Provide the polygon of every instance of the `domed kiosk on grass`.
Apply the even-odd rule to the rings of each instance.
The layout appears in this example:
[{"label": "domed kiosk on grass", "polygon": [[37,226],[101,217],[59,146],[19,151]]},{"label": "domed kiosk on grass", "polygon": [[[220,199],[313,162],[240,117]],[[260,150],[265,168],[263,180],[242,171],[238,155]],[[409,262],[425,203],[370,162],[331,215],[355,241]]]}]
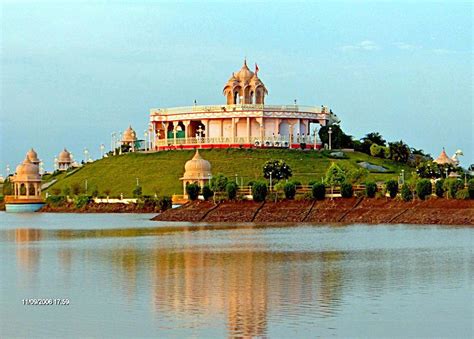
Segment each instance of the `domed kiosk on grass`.
[{"label": "domed kiosk on grass", "polygon": [[130,151],[134,152],[135,150],[135,145],[137,141],[136,133],[130,125],[123,133],[121,142],[122,146],[128,146]]},{"label": "domed kiosk on grass", "polygon": [[39,166],[31,162],[30,157],[33,156],[37,160],[36,152],[33,149],[28,152],[24,161],[16,167],[15,173],[12,179],[13,189],[13,195],[5,197],[6,209],[7,212],[28,212],[37,210],[43,206],[43,201],[41,195],[41,176],[39,172]]},{"label": "domed kiosk on grass", "polygon": [[185,167],[185,172],[182,178],[179,179],[183,182],[183,194],[186,195],[186,185],[194,183],[197,183],[202,189],[205,184],[209,182],[212,176],[211,170],[211,166],[210,162],[202,158],[197,149],[196,152],[192,159],[186,162]]},{"label": "domed kiosk on grass", "polygon": [[64,150],[60,152],[57,159],[58,159],[58,170],[61,171],[65,171],[71,167],[73,162],[71,154],[65,147]]}]

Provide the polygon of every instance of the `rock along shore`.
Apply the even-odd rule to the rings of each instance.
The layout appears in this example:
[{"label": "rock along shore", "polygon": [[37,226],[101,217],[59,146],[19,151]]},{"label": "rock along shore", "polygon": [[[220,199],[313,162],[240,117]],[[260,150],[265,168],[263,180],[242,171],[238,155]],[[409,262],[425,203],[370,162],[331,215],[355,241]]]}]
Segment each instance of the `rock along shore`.
[{"label": "rock along shore", "polygon": [[261,203],[250,201],[227,201],[216,204],[210,201],[200,201],[192,202],[175,209],[168,210],[156,216],[152,220],[161,221],[202,222],[253,222],[257,223],[278,222],[290,222],[297,223],[304,222],[316,224],[341,223],[346,224],[358,223],[373,224],[431,224],[454,225],[467,225],[474,226],[474,200],[451,200],[434,198],[424,201],[405,202],[397,199],[381,198],[351,198],[347,199],[327,199],[320,201],[299,201],[289,200]]}]

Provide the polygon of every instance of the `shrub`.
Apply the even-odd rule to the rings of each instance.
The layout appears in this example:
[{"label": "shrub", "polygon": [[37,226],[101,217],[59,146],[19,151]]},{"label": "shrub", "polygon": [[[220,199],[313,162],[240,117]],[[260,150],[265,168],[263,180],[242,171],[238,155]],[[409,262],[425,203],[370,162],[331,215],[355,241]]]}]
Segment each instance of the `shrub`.
[{"label": "shrub", "polygon": [[431,195],[432,193],[432,185],[430,180],[428,179],[422,179],[418,181],[416,185],[416,193],[419,199],[420,198],[421,200],[425,200],[426,197]]},{"label": "shrub", "polygon": [[135,198],[138,198],[142,196],[142,187],[140,186],[136,186],[132,193]]},{"label": "shrub", "polygon": [[159,207],[159,211],[164,211],[171,208],[172,206],[172,201],[171,197],[167,196],[162,196],[164,197],[159,198],[157,204],[158,209]]},{"label": "shrub", "polygon": [[292,171],[290,167],[282,160],[269,160],[264,164],[263,168],[263,172],[264,178],[269,179],[270,177],[274,180],[276,181],[290,178],[292,175]]},{"label": "shrub", "polygon": [[437,197],[442,198],[444,197],[445,190],[444,185],[444,180],[442,179],[435,181],[435,193]]},{"label": "shrub", "polygon": [[377,191],[377,187],[376,183],[372,182],[367,182],[365,185],[365,193],[366,197],[373,198],[375,197]]},{"label": "shrub", "polygon": [[85,195],[80,195],[76,197],[74,201],[76,209],[77,208],[81,208],[87,205],[91,202],[92,199],[91,196]]},{"label": "shrub", "polygon": [[46,199],[46,203],[49,205],[54,206],[60,206],[66,203],[66,198],[65,196],[57,195],[51,195]]},{"label": "shrub", "polygon": [[444,183],[444,187],[445,189],[448,193],[449,198],[455,198],[456,196],[457,191],[465,187],[462,181],[455,179],[446,179]]},{"label": "shrub", "polygon": [[257,181],[252,185],[252,192],[253,200],[257,202],[259,202],[264,201],[268,192],[267,185],[265,182]]},{"label": "shrub", "polygon": [[470,179],[468,182],[468,188],[467,186],[469,197],[470,199],[474,199],[474,179]]},{"label": "shrub", "polygon": [[323,200],[325,198],[326,188],[324,184],[322,183],[315,183],[312,187],[312,195],[313,199],[319,200]]},{"label": "shrub", "polygon": [[186,192],[189,198],[189,199],[193,201],[197,199],[199,195],[200,189],[199,185],[195,183],[190,184],[186,185]]},{"label": "shrub", "polygon": [[285,196],[286,199],[290,199],[290,200],[294,199],[294,198],[296,194],[296,185],[295,183],[290,181],[284,184],[283,189]]},{"label": "shrub", "polygon": [[341,184],[341,196],[344,198],[349,198],[353,196],[353,189],[352,184],[345,182]]},{"label": "shrub", "polygon": [[401,196],[403,200],[407,202],[412,200],[413,198],[413,194],[408,184],[404,184],[401,189]]},{"label": "shrub", "polygon": [[237,184],[234,182],[228,182],[226,185],[226,191],[227,197],[229,200],[233,200],[236,198],[237,194]]},{"label": "shrub", "polygon": [[210,184],[207,184],[203,186],[202,193],[204,200],[209,200],[214,194],[214,193],[211,189],[209,185]]},{"label": "shrub", "polygon": [[61,192],[61,189],[57,187],[53,187],[52,189],[51,187],[51,193],[56,196],[59,196]]},{"label": "shrub", "polygon": [[210,185],[211,190],[215,192],[223,192],[226,190],[226,186],[228,182],[228,178],[224,175],[221,173],[220,173],[215,176],[211,178]]},{"label": "shrub", "polygon": [[76,182],[71,185],[71,188],[73,195],[77,196],[78,195],[82,192],[82,188],[80,184]]},{"label": "shrub", "polygon": [[463,200],[465,200],[470,199],[470,195],[468,189],[469,188],[465,188],[458,190],[456,193],[456,199]]},{"label": "shrub", "polygon": [[63,195],[65,196],[69,196],[71,193],[71,188],[69,187],[64,187],[62,191]]},{"label": "shrub", "polygon": [[396,197],[398,192],[398,183],[397,181],[392,179],[393,180],[390,180],[386,181],[385,186],[387,191],[392,199]]}]

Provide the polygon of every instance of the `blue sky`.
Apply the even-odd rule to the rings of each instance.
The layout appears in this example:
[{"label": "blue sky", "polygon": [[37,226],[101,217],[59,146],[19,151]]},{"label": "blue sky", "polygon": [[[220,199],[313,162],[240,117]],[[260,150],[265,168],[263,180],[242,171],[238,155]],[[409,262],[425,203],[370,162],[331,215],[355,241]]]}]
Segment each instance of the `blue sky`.
[{"label": "blue sky", "polygon": [[444,146],[450,156],[458,147],[464,151],[463,166],[473,162],[473,7],[472,3],[388,2],[285,3],[219,2],[214,3],[100,2],[6,2],[1,3],[0,104],[0,173],[4,174],[7,163],[13,169],[32,145],[36,149],[48,168],[52,168],[54,156],[65,146],[80,160],[85,146],[97,158],[100,144],[110,145],[110,132],[124,129],[131,123],[140,134],[147,126],[149,108],[192,105],[194,98],[201,104],[225,103],[221,89],[232,72],[239,69],[245,55],[250,65],[258,63],[261,77],[269,91],[268,104],[289,104],[296,98],[300,104],[329,106],[341,118],[344,131],[359,138],[369,132],[378,131],[390,141],[402,139],[411,146],[421,148],[436,157]]}]

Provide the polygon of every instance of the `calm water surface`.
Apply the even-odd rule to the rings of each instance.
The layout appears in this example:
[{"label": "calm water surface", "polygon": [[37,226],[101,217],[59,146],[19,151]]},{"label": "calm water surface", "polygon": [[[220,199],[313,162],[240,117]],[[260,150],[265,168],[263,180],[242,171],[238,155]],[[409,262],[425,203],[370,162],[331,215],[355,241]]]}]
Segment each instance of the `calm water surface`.
[{"label": "calm water surface", "polygon": [[[166,337],[211,337],[256,336],[305,338],[310,337],[473,337],[473,285],[474,279],[473,228],[422,226],[333,226],[263,227],[223,226],[218,229],[202,226],[151,222],[149,214],[0,214],[0,337],[22,336],[57,337],[71,336],[132,337],[143,336]],[[23,298],[69,298],[69,306],[23,306]]]}]

